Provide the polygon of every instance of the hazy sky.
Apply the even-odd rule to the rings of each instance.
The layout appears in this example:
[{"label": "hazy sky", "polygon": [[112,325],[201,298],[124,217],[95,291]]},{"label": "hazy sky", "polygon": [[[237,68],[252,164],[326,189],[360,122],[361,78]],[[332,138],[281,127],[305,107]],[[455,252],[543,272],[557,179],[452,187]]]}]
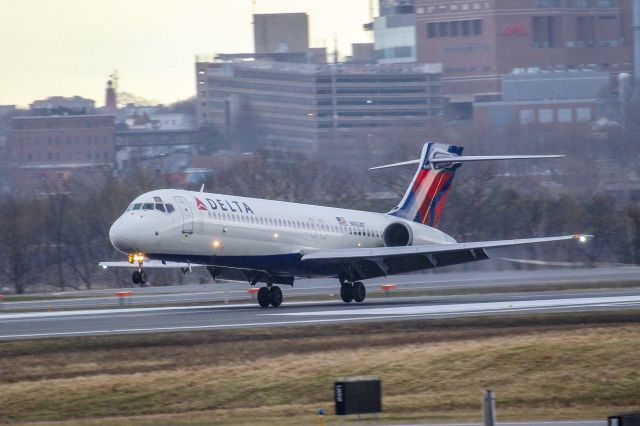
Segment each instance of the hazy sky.
[{"label": "hazy sky", "polygon": [[[253,51],[253,33],[251,25],[252,0],[1,0],[0,27],[0,104],[28,105],[31,101],[57,95],[69,96],[78,95],[96,100],[98,106],[103,105],[105,84],[113,70],[117,70],[120,77],[120,90],[165,103],[195,95],[194,59],[196,54],[205,54]],[[373,37],[362,30],[362,26],[369,18],[369,0],[255,0],[256,13],[305,12],[310,16],[310,38],[312,47],[325,46],[333,51],[333,34],[337,33],[341,54],[350,54],[350,43],[371,41]]]}]

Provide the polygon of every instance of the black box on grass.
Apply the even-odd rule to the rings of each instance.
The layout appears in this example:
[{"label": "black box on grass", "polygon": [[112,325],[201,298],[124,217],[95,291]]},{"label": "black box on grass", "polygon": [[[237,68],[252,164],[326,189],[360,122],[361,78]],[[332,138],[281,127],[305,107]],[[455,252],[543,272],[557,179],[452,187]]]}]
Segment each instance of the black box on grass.
[{"label": "black box on grass", "polygon": [[640,413],[629,413],[627,414],[622,414],[610,416],[608,418],[608,426],[640,426]]},{"label": "black box on grass", "polygon": [[379,378],[363,377],[342,378],[334,383],[334,395],[336,415],[342,415],[363,414],[378,413],[382,411],[381,400],[381,382]]}]

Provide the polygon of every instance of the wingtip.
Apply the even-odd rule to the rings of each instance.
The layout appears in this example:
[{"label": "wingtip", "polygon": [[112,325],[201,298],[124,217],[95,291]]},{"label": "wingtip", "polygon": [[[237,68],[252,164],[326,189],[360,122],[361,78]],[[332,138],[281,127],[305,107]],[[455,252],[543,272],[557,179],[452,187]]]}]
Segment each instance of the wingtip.
[{"label": "wingtip", "polygon": [[584,243],[588,241],[590,239],[595,238],[593,235],[589,234],[576,234],[572,237],[582,243]]}]

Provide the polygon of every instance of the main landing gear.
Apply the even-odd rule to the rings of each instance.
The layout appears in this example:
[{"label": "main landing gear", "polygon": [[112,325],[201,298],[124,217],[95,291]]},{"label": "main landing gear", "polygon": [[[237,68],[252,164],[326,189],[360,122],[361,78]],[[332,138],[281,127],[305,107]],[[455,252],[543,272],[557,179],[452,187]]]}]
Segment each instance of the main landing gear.
[{"label": "main landing gear", "polygon": [[257,294],[257,298],[258,302],[261,307],[266,308],[270,306],[277,307],[281,305],[283,300],[283,296],[282,291],[279,286],[268,285],[268,286],[260,288]]},{"label": "main landing gear", "polygon": [[366,289],[363,283],[358,281],[352,283],[348,282],[342,283],[340,292],[341,298],[345,303],[349,303],[353,301],[360,303],[364,301],[366,297]]}]

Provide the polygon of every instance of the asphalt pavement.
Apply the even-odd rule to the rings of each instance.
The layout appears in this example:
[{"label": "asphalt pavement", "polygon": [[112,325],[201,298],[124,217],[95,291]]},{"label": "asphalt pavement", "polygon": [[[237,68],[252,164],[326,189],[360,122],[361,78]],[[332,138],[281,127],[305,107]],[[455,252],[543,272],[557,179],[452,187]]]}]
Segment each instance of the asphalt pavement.
[{"label": "asphalt pavement", "polygon": [[[530,271],[455,272],[440,273],[433,272],[376,279],[366,281],[368,293],[382,292],[381,286],[385,284],[396,284],[396,291],[438,290],[457,289],[479,290],[496,287],[506,288],[527,285],[540,286],[541,290],[550,285],[577,283],[609,283],[629,281],[640,281],[640,267],[626,267],[550,269]],[[115,293],[122,291],[131,291],[132,295],[126,299],[127,304],[144,305],[162,305],[183,303],[228,302],[247,301],[255,297],[248,292],[249,287],[247,283],[235,282],[137,288],[106,289],[35,295],[43,297],[56,297],[47,300],[17,301],[6,301],[0,304],[0,311],[60,309],[98,308],[119,306],[121,302]],[[283,285],[284,296],[318,296],[326,298],[335,298],[340,289],[336,279],[303,279],[295,282],[293,289]]]},{"label": "asphalt pavement", "polygon": [[287,302],[278,308],[262,308],[252,304],[208,305],[191,306],[118,308],[36,312],[8,313],[0,314],[0,340],[25,339],[70,336],[171,332],[236,328],[251,328],[296,325],[312,325],[332,323],[349,323],[371,321],[386,321],[490,315],[511,315],[527,313],[578,312],[602,310],[624,310],[640,308],[640,290],[620,290],[616,291],[590,291],[514,293],[475,295],[370,299],[360,304],[334,301],[314,302]]}]

